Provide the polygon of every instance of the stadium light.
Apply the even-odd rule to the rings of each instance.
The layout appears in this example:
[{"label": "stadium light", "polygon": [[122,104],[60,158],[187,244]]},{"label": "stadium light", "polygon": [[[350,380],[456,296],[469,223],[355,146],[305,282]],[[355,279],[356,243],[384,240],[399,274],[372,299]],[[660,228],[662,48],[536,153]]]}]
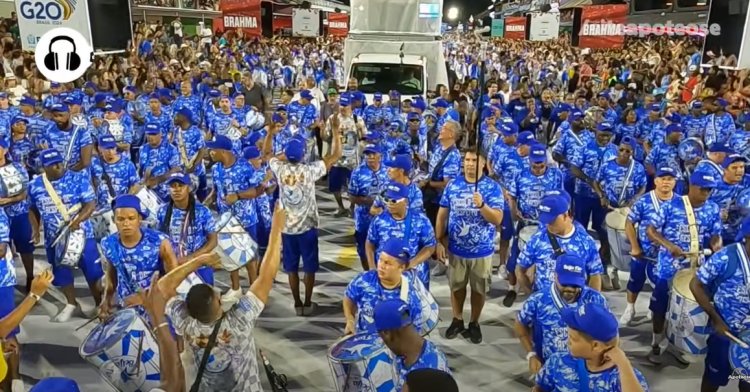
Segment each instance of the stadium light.
[{"label": "stadium light", "polygon": [[447,15],[448,19],[452,20],[456,20],[458,18],[459,12],[458,8],[454,7],[451,7],[448,11]]}]

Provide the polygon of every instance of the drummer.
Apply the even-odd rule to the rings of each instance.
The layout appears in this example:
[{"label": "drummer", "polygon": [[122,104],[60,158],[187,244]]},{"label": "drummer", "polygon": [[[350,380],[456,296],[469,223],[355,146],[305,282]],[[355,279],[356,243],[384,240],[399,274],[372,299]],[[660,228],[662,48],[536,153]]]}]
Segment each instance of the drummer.
[{"label": "drummer", "polygon": [[95,195],[90,182],[85,173],[68,170],[63,164],[63,158],[56,150],[48,149],[40,154],[45,174],[33,179],[29,185],[28,193],[31,206],[30,211],[32,234],[32,243],[37,244],[39,236],[40,221],[43,226],[45,249],[48,263],[53,266],[54,285],[61,288],[66,298],[66,305],[53,320],[57,322],[68,322],[78,308],[75,295],[73,269],[62,265],[56,259],[56,248],[54,244],[56,235],[66,223],[71,230],[83,229],[85,239],[82,255],[78,265],[85,277],[97,305],[101,302],[101,287],[99,281],[103,274],[101,265],[97,263],[98,254],[91,224],[88,219],[95,210]]},{"label": "drummer", "polygon": [[366,164],[356,167],[351,173],[348,189],[349,197],[352,203],[355,204],[354,217],[355,238],[357,246],[357,250],[363,270],[367,270],[375,265],[368,265],[368,261],[366,253],[366,244],[371,220],[370,209],[383,190],[388,181],[387,170],[382,163],[382,152],[380,146],[369,144],[364,149]]},{"label": "drummer", "polygon": [[737,235],[737,231],[742,220],[742,216],[740,210],[736,205],[736,201],[741,191],[745,188],[742,183],[743,178],[745,174],[747,159],[739,154],[732,154],[725,158],[722,165],[722,173],[717,186],[710,195],[709,200],[717,204],[720,209],[720,215],[723,227],[722,234],[723,244],[730,244],[734,242]]},{"label": "drummer", "polygon": [[[713,392],[728,384],[729,377],[734,373],[729,359],[731,341],[726,334],[730,332],[735,338],[750,328],[750,298],[747,288],[747,283],[750,279],[747,274],[748,258],[750,251],[750,218],[743,221],[736,238],[737,242],[722,248],[698,268],[696,275],[691,279],[690,288],[696,301],[709,316],[713,330],[708,340],[708,351],[706,356],[701,388],[701,392]],[[750,381],[740,378],[739,383],[739,391],[750,391]]]},{"label": "drummer", "polygon": [[[408,203],[409,209],[421,211],[424,211],[423,196],[418,184],[410,179],[410,175],[413,167],[413,161],[410,154],[397,154],[391,159],[383,162],[387,169],[388,178],[393,182],[405,185],[408,189]],[[369,212],[373,215],[379,215],[386,206],[382,198],[377,198]]]},{"label": "drummer", "polygon": [[423,211],[408,208],[410,190],[403,184],[392,182],[385,187],[383,198],[386,205],[386,211],[377,216],[370,225],[365,246],[369,268],[375,269],[379,261],[379,257],[385,244],[392,238],[402,238],[406,243],[409,258],[408,269],[415,269],[418,277],[428,290],[430,281],[429,267],[427,261],[434,252],[436,245],[435,235],[429,220]]},{"label": "drummer", "polygon": [[168,200],[169,196],[169,189],[166,182],[170,175],[181,170],[179,154],[177,148],[170,144],[162,130],[158,124],[149,122],[145,127],[146,142],[141,148],[139,155],[139,173],[146,186],[151,189],[164,201]]},{"label": "drummer", "polygon": [[694,172],[700,172],[712,175],[717,178],[723,177],[724,171],[722,165],[727,156],[734,153],[730,146],[724,144],[714,143],[708,150],[706,159],[703,159],[698,162],[695,167]]},{"label": "drummer", "polygon": [[570,124],[570,128],[562,132],[559,140],[552,150],[553,159],[563,167],[563,173],[565,174],[564,183],[565,190],[571,195],[575,193],[575,177],[570,171],[571,160],[575,157],[581,155],[583,150],[594,137],[593,133],[584,126],[583,121],[583,113],[577,109],[572,109],[568,117],[568,121]]},{"label": "drummer", "polygon": [[[415,269],[408,269],[410,257],[407,243],[402,239],[393,237],[385,241],[379,254],[379,261],[377,268],[362,272],[347,285],[343,305],[344,316],[346,320],[345,334],[376,333],[375,322],[373,312],[378,303],[391,299],[402,299],[408,304],[413,321],[419,320],[423,305],[418,293],[426,290],[417,275]],[[417,328],[422,335],[431,332],[423,330],[420,324]]]},{"label": "drummer", "polygon": [[[657,280],[649,307],[653,314],[652,349],[648,356],[649,361],[658,364],[662,363],[660,345],[664,337],[666,316],[670,300],[671,280],[679,270],[689,267],[692,259],[698,258],[704,247],[710,247],[714,252],[719,250],[721,243],[721,224],[719,206],[708,200],[711,192],[718,184],[716,177],[700,173],[694,173],[691,177],[687,195],[662,204],[659,215],[654,217],[647,228],[647,236],[659,247],[656,274]],[[687,364],[682,355],[669,344],[668,349],[678,361]],[[692,209],[694,217],[694,224],[688,217],[688,209]]]},{"label": "drummer", "polygon": [[682,127],[676,124],[671,124],[666,127],[666,137],[655,145],[649,152],[644,162],[648,174],[651,176],[655,175],[657,168],[665,167],[669,167],[674,170],[676,175],[675,179],[676,181],[675,192],[682,195],[686,189],[685,179],[679,157],[679,145],[683,135],[683,131]]},{"label": "drummer", "polygon": [[[538,215],[540,223],[546,226],[532,235],[519,256],[516,275],[519,279],[519,284],[529,292],[539,290],[553,284],[553,273],[556,258],[563,253],[574,254],[584,260],[588,286],[597,291],[601,291],[601,276],[604,272],[602,263],[594,241],[583,226],[574,220],[570,214],[570,197],[565,191],[558,194],[550,194],[543,197],[538,208]],[[533,282],[527,276],[527,270],[532,267],[536,267]],[[550,242],[552,238],[560,248],[556,251]]]},{"label": "drummer", "polygon": [[568,332],[561,313],[565,308],[575,308],[588,303],[596,303],[606,307],[606,299],[598,292],[586,286],[587,277],[584,261],[575,254],[563,254],[557,258],[555,268],[555,279],[554,283],[535,292],[525,301],[517,316],[514,328],[521,344],[527,353],[526,358],[529,363],[529,369],[532,375],[536,374],[548,358],[555,353],[568,353]]},{"label": "drummer", "polygon": [[89,130],[82,126],[73,123],[67,106],[63,104],[53,104],[50,109],[53,121],[46,129],[43,137],[48,144],[45,143],[42,147],[55,149],[63,158],[64,164],[73,171],[81,171],[90,165],[93,149],[93,144]]},{"label": "drummer", "polygon": [[[104,320],[110,315],[114,298],[116,306],[125,307],[141,305],[138,291],[147,289],[150,285],[152,276],[159,271],[168,272],[177,267],[178,262],[168,237],[161,232],[141,226],[141,221],[147,217],[147,212],[142,209],[140,199],[133,195],[121,195],[116,198],[113,207],[118,232],[108,236],[101,240],[101,251],[107,265],[106,272],[107,276],[105,297],[99,307],[99,317]],[[145,316],[145,310],[140,306],[138,310]],[[117,295],[115,300],[115,291]]]},{"label": "drummer", "polygon": [[[163,205],[158,212],[157,217],[159,231],[166,234],[169,238],[176,257],[178,265],[184,264],[187,259],[212,252],[217,244],[217,232],[216,223],[209,209],[198,201],[191,190],[191,181],[189,175],[182,173],[173,173],[167,181],[167,184],[170,188],[171,199],[168,204]],[[212,268],[204,267],[195,272],[208,285],[214,285],[214,277]]]},{"label": "drummer", "polygon": [[410,371],[426,368],[438,369],[448,373],[450,372],[445,354],[434,344],[422,336],[413,324],[413,317],[410,313],[409,305],[399,299],[390,299],[379,303],[374,310],[374,316],[375,326],[384,343],[394,355],[393,364],[396,380],[396,392],[401,392],[403,387],[406,376]]},{"label": "drummer", "polygon": [[[257,228],[257,232],[259,251],[261,259],[265,253],[268,243],[268,236],[270,232],[272,219],[272,205],[275,205],[275,200],[272,200],[276,183],[275,179],[268,166],[263,160],[259,149],[253,140],[252,145],[243,150],[243,157],[251,166],[254,170],[254,180],[251,182],[261,184],[265,187],[265,191],[260,194],[255,200],[256,210],[259,222]],[[260,133],[254,133],[255,136],[251,136],[250,140],[260,137]]]},{"label": "drummer", "polygon": [[[16,252],[20,254],[21,258],[26,274],[26,292],[29,293],[31,281],[34,275],[34,259],[33,254],[35,245],[32,241],[32,227],[29,218],[29,203],[27,199],[29,183],[29,175],[23,164],[8,159],[8,141],[4,139],[0,139],[0,167],[14,171],[19,175],[15,178],[22,182],[22,191],[16,195],[8,197],[0,197],[0,210],[4,209],[10,223],[10,236]],[[2,178],[0,181],[8,180],[8,178]],[[0,253],[0,257],[5,254]]]},{"label": "drummer", "polygon": [[[528,225],[538,224],[538,207],[543,196],[549,191],[563,189],[563,173],[557,168],[549,168],[545,146],[539,144],[532,146],[529,156],[530,167],[524,167],[516,178],[510,182],[507,195],[513,219],[517,223],[515,232],[520,233],[523,228]],[[509,288],[503,301],[504,306],[511,307],[516,298],[516,286],[517,280],[514,272],[508,275]],[[508,271],[515,271],[519,252],[519,239],[515,237],[507,267]]]},{"label": "drummer", "polygon": [[99,139],[98,144],[99,155],[93,158],[92,168],[93,174],[96,178],[101,179],[105,173],[109,180],[99,180],[105,182],[108,189],[111,186],[113,193],[112,197],[116,197],[123,194],[135,194],[141,189],[140,180],[134,164],[128,159],[128,155],[124,155],[117,150],[117,144],[112,136],[106,135]]},{"label": "drummer", "polygon": [[203,160],[206,153],[205,142],[202,131],[195,126],[195,115],[188,107],[181,107],[175,111],[175,134],[172,139],[172,143],[177,149],[180,154],[182,162],[185,172],[189,175],[194,175],[198,177],[198,188],[195,193],[199,200],[204,200],[207,195],[207,183],[206,172]]},{"label": "drummer", "polygon": [[658,216],[662,204],[681,197],[674,192],[676,172],[672,168],[665,166],[658,170],[654,179],[655,189],[638,198],[629,213],[625,225],[625,233],[631,246],[630,276],[627,286],[626,308],[619,321],[622,326],[631,324],[635,315],[635,305],[638,295],[643,288],[647,277],[653,278],[659,245],[654,244],[647,234],[647,229],[653,217]]},{"label": "drummer", "polygon": [[600,202],[605,211],[615,208],[631,208],[639,197],[643,195],[646,189],[647,181],[645,168],[642,164],[633,159],[633,155],[636,147],[636,140],[630,137],[624,137],[621,141],[619,146],[617,155],[615,159],[603,163],[598,175],[597,179],[602,192]]}]

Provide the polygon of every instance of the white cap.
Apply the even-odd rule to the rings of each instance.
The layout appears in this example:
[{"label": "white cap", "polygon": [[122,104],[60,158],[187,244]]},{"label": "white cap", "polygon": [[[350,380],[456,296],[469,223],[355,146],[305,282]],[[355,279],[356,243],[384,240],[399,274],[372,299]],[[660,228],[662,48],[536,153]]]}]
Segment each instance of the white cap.
[{"label": "white cap", "polygon": [[692,72],[697,70],[699,68],[695,65],[690,65],[688,69]]}]

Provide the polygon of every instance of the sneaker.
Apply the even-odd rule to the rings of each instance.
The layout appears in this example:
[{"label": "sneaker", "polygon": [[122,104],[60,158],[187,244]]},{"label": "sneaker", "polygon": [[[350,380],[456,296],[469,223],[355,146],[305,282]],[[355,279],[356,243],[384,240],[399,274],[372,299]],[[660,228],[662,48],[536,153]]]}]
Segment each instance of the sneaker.
[{"label": "sneaker", "polygon": [[635,314],[635,310],[634,308],[630,309],[631,310],[626,309],[619,319],[619,322],[620,326],[628,326],[632,324]]},{"label": "sneaker", "polygon": [[11,392],[25,392],[25,386],[23,380],[19,379],[13,379],[11,385]]},{"label": "sneaker", "polygon": [[304,304],[303,311],[303,316],[312,316],[317,310],[318,305],[314,302],[309,303],[311,304],[305,305]]},{"label": "sneaker", "polygon": [[431,274],[436,277],[445,275],[447,272],[447,268],[443,262],[438,261],[433,269],[432,268]]},{"label": "sneaker", "polygon": [[507,280],[508,278],[508,272],[507,268],[505,264],[501,264],[498,269],[498,277],[502,280]]},{"label": "sneaker", "polygon": [[506,293],[506,294],[502,302],[505,307],[511,307],[514,303],[517,297],[517,293],[515,290],[511,290]]},{"label": "sneaker", "polygon": [[613,290],[620,290],[621,288],[618,271],[617,269],[612,269],[610,278]]},{"label": "sneaker", "polygon": [[662,363],[661,350],[659,346],[658,345],[656,346],[652,346],[652,348],[647,357],[650,362],[657,365],[661,365]]},{"label": "sneaker", "polygon": [[684,353],[680,351],[670,344],[670,345],[667,346],[666,352],[667,352],[677,360],[677,362],[684,366],[690,365],[690,361],[686,358]]},{"label": "sneaker", "polygon": [[76,305],[70,304],[66,304],[58,314],[54,317],[53,322],[60,323],[64,323],[70,321],[74,314],[79,307]]},{"label": "sneaker", "polygon": [[448,339],[453,339],[460,333],[462,333],[465,329],[463,320],[460,320],[456,318],[453,318],[453,320],[451,324],[447,330],[446,331],[445,337]]},{"label": "sneaker", "polygon": [[478,323],[479,322],[470,322],[468,325],[468,336],[471,342],[475,344],[478,344],[482,342],[482,335],[480,327]]}]

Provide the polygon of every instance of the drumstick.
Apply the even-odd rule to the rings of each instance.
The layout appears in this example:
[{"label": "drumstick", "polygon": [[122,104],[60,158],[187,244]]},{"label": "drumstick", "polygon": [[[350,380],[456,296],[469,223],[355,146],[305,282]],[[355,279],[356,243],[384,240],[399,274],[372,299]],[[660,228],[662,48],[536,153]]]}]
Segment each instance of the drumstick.
[{"label": "drumstick", "polygon": [[140,331],[142,332],[139,337],[139,341],[138,350],[137,356],[135,364],[135,374],[138,375],[140,374],[140,366],[143,347],[143,342],[146,331]]},{"label": "drumstick", "polygon": [[75,329],[76,332],[80,330],[93,322],[97,320],[99,315],[97,314],[89,319],[89,320],[82,325]]},{"label": "drumstick", "polygon": [[728,331],[727,331],[723,334],[744,349],[750,349],[750,347],[748,344],[736,337]]}]

